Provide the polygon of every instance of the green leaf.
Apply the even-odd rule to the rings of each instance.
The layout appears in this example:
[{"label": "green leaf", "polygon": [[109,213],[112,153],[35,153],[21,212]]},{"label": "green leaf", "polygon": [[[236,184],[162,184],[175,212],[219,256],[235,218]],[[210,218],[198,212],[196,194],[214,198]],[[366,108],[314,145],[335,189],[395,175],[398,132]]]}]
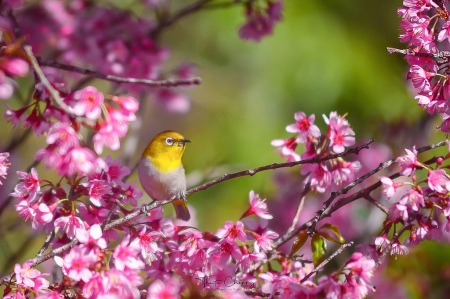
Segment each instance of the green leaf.
[{"label": "green leaf", "polygon": [[305,230],[303,230],[298,233],[297,237],[294,242],[289,258],[291,258],[293,257],[295,253],[297,253],[299,249],[303,246],[306,241],[308,237],[307,231]]},{"label": "green leaf", "polygon": [[[345,242],[345,240],[341,235],[338,227],[334,225],[330,224],[326,223],[328,224],[324,224],[319,230],[325,228],[333,232],[337,237],[339,241],[334,241],[327,238],[327,240],[329,240],[332,242],[341,243],[339,244],[344,244]],[[329,236],[328,233],[327,235]],[[324,237],[326,238],[325,235]]]},{"label": "green leaf", "polygon": [[325,259],[326,249],[326,243],[324,239],[319,235],[318,234],[314,234],[312,238],[311,243],[312,257],[315,268],[316,267]]},{"label": "green leaf", "polygon": [[323,231],[319,231],[317,234],[321,236],[327,240],[331,242],[332,242],[336,243],[341,244],[341,241],[335,238],[334,238],[328,234],[329,233]]}]

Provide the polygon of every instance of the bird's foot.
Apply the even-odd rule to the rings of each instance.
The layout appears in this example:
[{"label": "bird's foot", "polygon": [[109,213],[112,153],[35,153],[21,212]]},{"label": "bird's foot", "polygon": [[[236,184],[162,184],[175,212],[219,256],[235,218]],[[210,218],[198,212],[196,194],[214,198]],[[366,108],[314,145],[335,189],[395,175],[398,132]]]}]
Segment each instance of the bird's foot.
[{"label": "bird's foot", "polygon": [[187,202],[186,194],[185,191],[181,191],[178,196],[178,198],[183,200],[183,201]]}]

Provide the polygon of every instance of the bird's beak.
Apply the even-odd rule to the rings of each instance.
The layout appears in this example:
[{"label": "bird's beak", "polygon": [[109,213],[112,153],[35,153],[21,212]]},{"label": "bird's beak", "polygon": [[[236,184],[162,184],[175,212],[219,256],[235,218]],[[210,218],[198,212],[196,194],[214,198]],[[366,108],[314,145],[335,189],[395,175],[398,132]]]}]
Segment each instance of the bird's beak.
[{"label": "bird's beak", "polygon": [[176,142],[183,143],[184,144],[189,142],[190,144],[191,141],[187,139],[180,139]]}]

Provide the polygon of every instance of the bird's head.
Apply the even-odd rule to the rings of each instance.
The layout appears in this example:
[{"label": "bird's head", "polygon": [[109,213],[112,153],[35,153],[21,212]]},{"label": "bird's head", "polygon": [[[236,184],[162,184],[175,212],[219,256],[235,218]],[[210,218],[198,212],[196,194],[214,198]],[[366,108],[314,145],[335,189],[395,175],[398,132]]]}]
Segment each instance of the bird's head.
[{"label": "bird's head", "polygon": [[180,133],[173,131],[164,131],[155,136],[144,151],[142,156],[145,157],[150,158],[157,166],[163,170],[170,170],[177,167],[181,164],[181,158],[184,152],[186,144],[189,140],[184,138]]}]

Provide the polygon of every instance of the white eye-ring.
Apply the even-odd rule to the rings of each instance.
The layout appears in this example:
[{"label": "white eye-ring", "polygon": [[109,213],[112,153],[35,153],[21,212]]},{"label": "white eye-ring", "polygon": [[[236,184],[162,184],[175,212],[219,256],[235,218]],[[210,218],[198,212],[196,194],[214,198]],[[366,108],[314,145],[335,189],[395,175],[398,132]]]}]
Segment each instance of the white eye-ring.
[{"label": "white eye-ring", "polygon": [[167,145],[171,146],[175,143],[174,142],[173,138],[169,137],[165,139],[165,141]]}]

